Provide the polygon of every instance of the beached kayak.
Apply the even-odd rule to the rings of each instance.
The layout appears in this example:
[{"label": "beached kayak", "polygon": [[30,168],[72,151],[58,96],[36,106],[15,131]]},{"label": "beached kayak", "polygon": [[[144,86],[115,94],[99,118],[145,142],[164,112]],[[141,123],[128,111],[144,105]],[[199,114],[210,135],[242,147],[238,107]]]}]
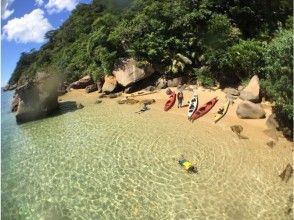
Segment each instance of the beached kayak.
[{"label": "beached kayak", "polygon": [[214,98],[205,104],[192,114],[191,119],[193,121],[204,115],[211,110],[214,105],[215,105],[218,100],[216,96],[215,98]]},{"label": "beached kayak", "polygon": [[176,99],[176,95],[174,91],[170,96],[166,103],[164,107],[164,111],[167,111],[172,108],[175,103]]},{"label": "beached kayak", "polygon": [[188,114],[186,115],[188,115],[188,119],[191,118],[192,114],[197,110],[198,104],[198,95],[193,95],[192,100],[191,98],[188,110]]},{"label": "beached kayak", "polygon": [[221,119],[227,112],[229,107],[230,102],[228,99],[222,108],[223,110],[221,112],[217,112],[215,116],[214,121],[215,123]]}]

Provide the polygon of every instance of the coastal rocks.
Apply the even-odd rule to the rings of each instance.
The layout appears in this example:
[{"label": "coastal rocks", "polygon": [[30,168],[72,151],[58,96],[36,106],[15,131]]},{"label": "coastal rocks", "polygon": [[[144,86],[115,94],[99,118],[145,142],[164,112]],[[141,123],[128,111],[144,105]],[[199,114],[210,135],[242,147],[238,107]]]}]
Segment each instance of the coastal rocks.
[{"label": "coastal rocks", "polygon": [[134,104],[139,103],[139,100],[131,99],[128,98],[120,100],[119,99],[118,104]]},{"label": "coastal rocks", "polygon": [[293,167],[289,164],[287,164],[286,168],[284,170],[279,176],[282,180],[283,181],[287,182],[291,177],[293,173]]},{"label": "coastal rocks", "polygon": [[3,91],[8,91],[13,90],[17,88],[17,84],[16,83],[11,85],[10,84],[6,85],[3,89]]},{"label": "coastal rocks", "polygon": [[113,70],[113,75],[115,76],[118,83],[125,87],[127,87],[141,80],[150,76],[154,73],[154,70],[150,63],[146,62],[142,63],[138,62],[133,59],[124,59],[126,60],[121,60],[118,66],[119,66],[114,72]]},{"label": "coastal rocks", "polygon": [[178,85],[182,85],[183,81],[183,78],[182,77],[178,77],[176,78],[175,78],[167,80],[167,86],[170,87],[177,87]]},{"label": "coastal rocks", "polygon": [[140,102],[140,103],[148,105],[150,105],[156,102],[155,99],[146,99],[141,101]]},{"label": "coastal rocks", "polygon": [[237,134],[238,138],[241,139],[247,139],[249,138],[241,134],[242,130],[243,132],[243,127],[240,125],[234,125],[230,127],[232,131],[236,134]]},{"label": "coastal rocks", "polygon": [[91,84],[93,85],[88,85],[85,89],[86,92],[89,93],[96,91],[97,91],[97,84]]},{"label": "coastal rocks", "polygon": [[238,105],[236,113],[239,118],[246,119],[257,119],[264,118],[265,116],[265,112],[259,104],[256,104],[249,101],[243,101]]},{"label": "coastal rocks", "polygon": [[111,75],[107,76],[105,76],[104,79],[104,83],[102,87],[102,92],[109,93],[113,92],[116,89],[117,85],[117,81],[115,77]]},{"label": "coastal rocks", "polygon": [[273,148],[275,144],[275,142],[273,141],[269,141],[266,143],[268,147],[269,146],[271,148]]},{"label": "coastal rocks", "polygon": [[166,95],[171,95],[172,93],[172,91],[169,87],[166,91]]},{"label": "coastal rocks", "polygon": [[97,88],[97,92],[100,93],[102,92],[102,88],[104,83],[104,79],[102,76],[101,78],[97,80],[96,84]]},{"label": "coastal rocks", "polygon": [[19,87],[15,91],[19,98],[19,103],[18,108],[16,114],[16,119],[17,123],[22,123],[44,117],[50,114],[54,111],[59,108],[58,101],[58,95],[57,91],[58,85],[58,80],[49,76],[46,80],[36,81],[35,82],[31,81],[26,82],[25,84]]},{"label": "coastal rocks", "polygon": [[69,85],[71,86],[68,87],[75,89],[83,89],[90,85],[94,83],[90,76],[88,75],[75,82]]},{"label": "coastal rocks", "polygon": [[11,104],[11,112],[16,112],[17,111],[20,99],[19,99],[18,95],[15,95]]},{"label": "coastal rocks", "polygon": [[76,103],[77,109],[81,109],[84,108],[84,105],[80,104],[82,103],[77,103],[77,105]]},{"label": "coastal rocks", "polygon": [[249,83],[240,93],[240,97],[242,100],[246,100],[250,101],[255,102],[255,103],[260,101],[260,95],[259,97],[260,89],[259,79],[257,75],[254,75],[251,79]]},{"label": "coastal rocks", "polygon": [[96,99],[95,104],[99,104],[102,103],[102,100],[97,100]]},{"label": "coastal rocks", "polygon": [[161,77],[160,77],[155,83],[156,88],[159,89],[163,89],[167,88],[167,80],[165,78]]},{"label": "coastal rocks", "polygon": [[278,129],[279,127],[278,120],[277,122],[276,116],[275,114],[271,114],[266,121],[266,126],[270,129]]},{"label": "coastal rocks", "polygon": [[226,88],[222,91],[225,93],[232,96],[239,96],[240,94],[241,93],[237,90],[233,88]]}]

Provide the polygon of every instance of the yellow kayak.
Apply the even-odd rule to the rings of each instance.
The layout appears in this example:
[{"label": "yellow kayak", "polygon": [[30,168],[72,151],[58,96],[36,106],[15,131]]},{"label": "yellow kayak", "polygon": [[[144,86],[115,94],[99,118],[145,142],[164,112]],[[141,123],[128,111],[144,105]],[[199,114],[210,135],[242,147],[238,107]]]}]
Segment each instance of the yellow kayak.
[{"label": "yellow kayak", "polygon": [[214,120],[215,123],[219,121],[227,112],[229,107],[230,102],[228,99],[227,101],[222,108],[220,108],[218,112],[216,114]]}]

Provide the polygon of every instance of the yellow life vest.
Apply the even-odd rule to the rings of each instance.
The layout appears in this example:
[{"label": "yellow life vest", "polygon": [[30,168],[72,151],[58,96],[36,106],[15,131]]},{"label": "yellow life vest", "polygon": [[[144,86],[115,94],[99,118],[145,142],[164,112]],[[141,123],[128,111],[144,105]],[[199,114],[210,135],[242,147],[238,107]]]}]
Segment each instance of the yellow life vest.
[{"label": "yellow life vest", "polygon": [[186,161],[185,161],[182,166],[183,166],[185,170],[187,170],[192,166],[193,166],[190,162]]}]

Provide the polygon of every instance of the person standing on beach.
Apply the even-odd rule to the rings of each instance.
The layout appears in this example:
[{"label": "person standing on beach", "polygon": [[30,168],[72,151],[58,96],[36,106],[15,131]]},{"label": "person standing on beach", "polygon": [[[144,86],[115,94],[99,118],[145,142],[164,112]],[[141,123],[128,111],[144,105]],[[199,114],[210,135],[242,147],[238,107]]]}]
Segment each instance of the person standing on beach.
[{"label": "person standing on beach", "polygon": [[182,107],[182,103],[184,98],[183,96],[183,92],[181,91],[180,90],[177,94],[178,104],[178,108]]}]

